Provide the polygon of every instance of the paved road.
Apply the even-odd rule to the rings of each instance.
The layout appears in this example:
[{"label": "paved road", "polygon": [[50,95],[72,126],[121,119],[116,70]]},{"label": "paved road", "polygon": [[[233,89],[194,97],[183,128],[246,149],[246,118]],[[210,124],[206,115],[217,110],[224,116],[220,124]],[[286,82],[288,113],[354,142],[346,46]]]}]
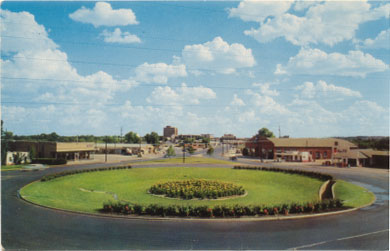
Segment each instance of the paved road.
[{"label": "paved road", "polygon": [[[17,190],[30,182],[38,179],[44,174],[68,169],[83,168],[87,165],[79,166],[53,168],[43,171],[26,172],[16,171],[2,172],[2,245],[7,249],[287,249],[291,248],[306,249],[389,249],[389,204],[388,200],[389,188],[387,170],[367,169],[362,168],[342,169],[323,167],[303,167],[307,169],[314,169],[330,173],[339,178],[357,183],[370,189],[376,194],[377,200],[372,206],[345,214],[306,219],[277,221],[247,222],[203,222],[126,220],[120,219],[96,217],[60,212],[35,206],[25,202],[17,198]],[[96,164],[93,166],[104,166],[104,164]]]}]

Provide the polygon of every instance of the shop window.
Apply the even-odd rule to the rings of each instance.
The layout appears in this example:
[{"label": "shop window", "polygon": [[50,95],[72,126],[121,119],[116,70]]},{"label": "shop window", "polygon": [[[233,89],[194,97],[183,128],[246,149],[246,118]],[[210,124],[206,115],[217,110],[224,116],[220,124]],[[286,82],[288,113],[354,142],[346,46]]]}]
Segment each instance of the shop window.
[{"label": "shop window", "polygon": [[321,157],[320,151],[319,153],[317,150],[316,155],[316,159],[320,159]]},{"label": "shop window", "polygon": [[327,158],[327,153],[326,150],[323,154],[324,158]]}]

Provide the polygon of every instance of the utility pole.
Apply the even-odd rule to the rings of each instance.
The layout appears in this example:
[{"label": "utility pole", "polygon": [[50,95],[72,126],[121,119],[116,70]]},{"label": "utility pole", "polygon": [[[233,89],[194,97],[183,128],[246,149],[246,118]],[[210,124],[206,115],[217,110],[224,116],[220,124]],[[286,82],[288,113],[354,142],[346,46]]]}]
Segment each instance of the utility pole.
[{"label": "utility pole", "polygon": [[279,126],[279,131],[278,129],[279,133],[279,138],[281,138],[281,134],[280,125]]},{"label": "utility pole", "polygon": [[124,143],[122,141],[122,126],[120,129],[120,143]]},{"label": "utility pole", "polygon": [[107,139],[108,141],[107,137],[106,135],[106,137],[105,140],[106,138],[105,143],[105,162],[107,162]]},{"label": "utility pole", "polygon": [[224,144],[222,140],[222,156],[224,156]]},{"label": "utility pole", "polygon": [[182,149],[183,153],[183,163],[185,163],[185,143],[183,143],[183,151]]}]

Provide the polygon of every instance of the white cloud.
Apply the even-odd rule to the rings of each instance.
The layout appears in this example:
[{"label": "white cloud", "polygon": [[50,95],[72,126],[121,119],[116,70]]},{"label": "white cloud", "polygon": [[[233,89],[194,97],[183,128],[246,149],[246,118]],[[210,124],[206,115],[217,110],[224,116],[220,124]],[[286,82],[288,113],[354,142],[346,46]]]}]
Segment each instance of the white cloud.
[{"label": "white cloud", "polygon": [[364,40],[362,46],[360,46],[364,48],[375,49],[381,49],[381,48],[385,49],[389,49],[390,47],[390,28],[379,33],[377,37],[373,39],[368,39]]},{"label": "white cloud", "polygon": [[386,71],[389,67],[383,61],[376,59],[370,54],[359,51],[349,51],[348,54],[334,53],[327,53],[318,49],[314,49],[302,48],[296,56],[290,58],[286,66],[277,65],[276,74],[286,73],[291,74],[324,75],[355,76],[364,77],[369,73]]},{"label": "white cloud", "polygon": [[232,106],[245,106],[245,103],[242,99],[238,98],[237,94],[234,94],[232,102],[229,104]]},{"label": "white cloud", "polygon": [[187,87],[187,85],[183,83],[181,87],[180,87],[175,90],[168,86],[155,88],[147,99],[148,102],[153,104],[172,105],[200,104],[200,100],[208,100],[216,98],[216,94],[212,89],[201,86],[195,87]]},{"label": "white cloud", "polygon": [[149,83],[155,83],[166,84],[169,78],[185,77],[187,76],[186,67],[184,64],[173,65],[169,65],[164,63],[160,63],[152,64],[145,63],[138,66],[135,70],[135,78],[137,81]]},{"label": "white cloud", "polygon": [[[1,8],[0,15],[0,21],[1,23],[0,27],[1,36],[1,51],[6,54],[12,52],[21,52],[27,50],[37,50],[56,49],[58,46],[52,40],[48,38],[48,33],[44,26],[40,25],[35,21],[35,17],[31,14],[27,12],[19,12],[17,13],[2,9]],[[30,39],[20,39],[20,37],[26,37]],[[21,23],[22,19],[25,23]]]},{"label": "white cloud", "polygon": [[123,44],[136,43],[140,43],[141,41],[139,37],[128,32],[123,32],[119,29],[121,28],[116,28],[113,32],[107,31],[109,30],[105,30],[100,34],[104,37],[104,41],[107,43],[119,43]]},{"label": "white cloud", "polygon": [[69,17],[75,21],[91,24],[96,27],[103,26],[124,26],[128,25],[139,24],[134,13],[131,9],[121,9],[113,10],[110,4],[105,2],[97,2],[92,10],[84,7],[77,10],[73,13],[69,14]]},{"label": "white cloud", "polygon": [[251,96],[251,102],[257,107],[257,111],[258,111],[263,114],[269,114],[267,115],[272,116],[275,114],[285,114],[289,113],[288,109],[283,105],[277,102],[271,97],[266,95],[262,95],[258,93],[254,92],[250,90],[247,90],[246,94],[250,96]]},{"label": "white cloud", "polygon": [[302,11],[310,7],[319,3],[321,2],[319,1],[312,1],[302,0],[298,0],[294,2],[294,10],[298,11]]},{"label": "white cloud", "polygon": [[[297,2],[294,10],[302,10],[308,8],[303,16],[299,16],[286,12],[281,11],[273,13],[274,18],[269,18],[263,23],[264,19],[261,14],[257,21],[261,24],[259,28],[252,28],[243,32],[247,35],[252,36],[261,43],[266,43],[280,37],[284,37],[288,41],[295,45],[305,45],[322,43],[331,46],[343,41],[353,39],[355,35],[355,31],[359,28],[359,25],[365,22],[379,19],[383,17],[388,17],[390,10],[390,4],[385,4],[373,9],[371,5],[368,1],[325,1],[311,4]],[[238,8],[242,17],[244,17],[246,12],[250,16],[254,11],[249,8]],[[282,8],[286,3],[274,2],[273,4],[278,5]],[[245,18],[253,22],[255,18]],[[241,2],[240,5],[246,5],[246,2]],[[266,10],[264,15],[268,15]]]},{"label": "white cloud", "polygon": [[245,0],[239,3],[238,8],[233,8],[229,9],[229,17],[238,17],[245,21],[252,21],[263,22],[267,17],[271,17],[278,16],[286,12],[290,7],[293,1],[268,1],[270,0],[263,1]]},{"label": "white cloud", "polygon": [[271,90],[270,88],[270,84],[268,83],[263,83],[265,84],[259,83],[253,83],[252,85],[256,87],[259,87],[261,95],[262,94],[268,96],[279,96],[279,92],[276,90]]},{"label": "white cloud", "polygon": [[302,85],[296,87],[296,90],[300,90],[301,92],[301,96],[305,98],[326,97],[334,98],[341,97],[354,97],[361,98],[362,96],[360,92],[352,90],[348,88],[343,87],[334,85],[335,84],[327,84],[325,81],[319,80],[316,85],[311,82],[306,82]]},{"label": "white cloud", "polygon": [[182,51],[182,56],[181,60],[190,68],[198,68],[199,70],[206,69],[214,70],[220,73],[229,74],[236,72],[236,69],[250,67],[254,66],[256,62],[252,54],[252,50],[245,48],[242,44],[234,43],[230,45],[220,37],[215,37],[212,41],[202,44],[186,45]]},{"label": "white cloud", "polygon": [[[2,23],[10,23],[16,21],[20,24],[29,23],[29,29],[41,32],[41,38],[35,46],[29,39],[19,39],[15,48],[7,43],[5,48],[13,53],[7,60],[0,60],[3,74],[2,89],[3,94],[12,92],[17,89],[21,98],[27,101],[33,101],[38,103],[37,107],[27,107],[23,109],[30,115],[25,119],[32,119],[32,121],[41,121],[45,120],[44,124],[50,127],[50,122],[57,126],[70,124],[77,125],[83,128],[95,121],[94,126],[102,125],[105,112],[102,107],[107,105],[119,91],[123,92],[138,83],[130,79],[115,80],[109,73],[100,71],[87,75],[80,75],[74,67],[70,64],[66,53],[58,49],[57,45],[48,37],[44,27],[34,22],[34,16],[26,12],[14,13],[2,10]],[[26,32],[22,26],[15,24],[12,26],[1,26],[7,31],[13,27],[15,33]],[[10,123],[16,123],[10,113],[5,113],[3,118]],[[51,107],[44,104],[45,102],[62,103],[68,105],[65,110],[60,104],[56,104]],[[21,106],[16,105],[6,108],[12,111]]]}]

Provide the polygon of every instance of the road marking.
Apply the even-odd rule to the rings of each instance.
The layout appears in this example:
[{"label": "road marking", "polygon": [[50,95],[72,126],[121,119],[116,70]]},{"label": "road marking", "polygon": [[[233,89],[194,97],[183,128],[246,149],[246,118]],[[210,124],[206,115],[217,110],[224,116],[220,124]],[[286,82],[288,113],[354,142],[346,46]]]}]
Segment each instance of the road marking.
[{"label": "road marking", "polygon": [[348,237],[341,238],[337,239],[338,241],[343,240],[351,239],[365,236],[379,233],[389,231],[389,229],[384,229],[386,230],[382,230],[374,232],[367,233],[359,235]]},{"label": "road marking", "polygon": [[361,237],[375,234],[385,232],[390,230],[388,229],[384,229],[386,230],[381,230],[373,232],[363,234],[352,236],[340,238],[334,240],[318,242],[317,243],[309,244],[297,247],[291,248],[288,249],[290,250],[295,250],[305,248],[307,248],[324,244],[336,241],[338,241],[350,239],[357,238]]}]

